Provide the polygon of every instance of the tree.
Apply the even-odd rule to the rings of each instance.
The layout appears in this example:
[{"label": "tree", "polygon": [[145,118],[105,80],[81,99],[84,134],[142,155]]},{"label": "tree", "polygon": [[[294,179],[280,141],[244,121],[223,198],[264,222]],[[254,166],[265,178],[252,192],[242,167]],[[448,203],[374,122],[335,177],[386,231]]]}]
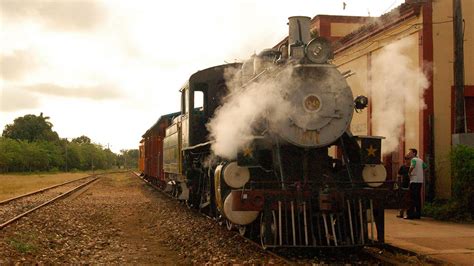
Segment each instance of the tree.
[{"label": "tree", "polygon": [[72,140],[71,142],[79,144],[91,144],[91,139],[88,137],[84,135],[81,136],[73,139]]},{"label": "tree", "polygon": [[38,141],[55,141],[59,140],[58,134],[52,130],[53,124],[48,121],[49,117],[45,116],[44,117],[42,113],[38,116],[31,114],[16,118],[12,124],[7,124],[2,134],[3,137],[19,140],[25,140],[29,142]]},{"label": "tree", "polygon": [[132,149],[126,150],[128,149],[124,149],[119,151],[122,153],[118,156],[118,164],[123,166],[126,168],[137,168],[138,166],[138,161],[139,153],[138,149]]},{"label": "tree", "polygon": [[15,140],[7,138],[0,137],[0,170],[3,172],[14,171],[18,171],[22,170],[22,166],[24,166],[22,150],[19,142]]}]

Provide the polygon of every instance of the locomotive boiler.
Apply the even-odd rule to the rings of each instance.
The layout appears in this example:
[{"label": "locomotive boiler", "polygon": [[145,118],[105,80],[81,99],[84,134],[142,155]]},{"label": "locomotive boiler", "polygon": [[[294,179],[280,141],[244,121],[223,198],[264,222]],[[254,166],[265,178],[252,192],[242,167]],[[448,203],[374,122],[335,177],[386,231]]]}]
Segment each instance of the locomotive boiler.
[{"label": "locomotive boiler", "polygon": [[[384,200],[390,189],[385,183],[386,173],[381,161],[381,136],[353,136],[349,130],[353,112],[367,107],[367,98],[363,96],[354,96],[345,78],[330,61],[333,56],[330,43],[321,37],[311,38],[309,17],[290,17],[288,42],[277,49],[267,49],[244,62],[217,66],[196,72],[188,80],[181,89],[181,109],[179,113],[162,116],[157,122],[143,137],[142,158],[145,177],[186,203],[189,207],[197,209],[226,224],[229,229],[236,228],[243,234],[260,241],[263,247],[349,247],[380,243],[384,242]],[[265,90],[266,95],[274,97],[275,101],[261,100],[268,105],[259,111],[248,126],[249,130],[232,155],[220,153],[216,147],[226,146],[228,142],[212,132],[216,122],[236,95],[235,90],[244,93],[254,90]],[[155,165],[147,167],[147,140],[161,143],[154,160]],[[233,131],[231,122],[224,132]],[[148,167],[155,169],[153,174],[147,174]]]}]

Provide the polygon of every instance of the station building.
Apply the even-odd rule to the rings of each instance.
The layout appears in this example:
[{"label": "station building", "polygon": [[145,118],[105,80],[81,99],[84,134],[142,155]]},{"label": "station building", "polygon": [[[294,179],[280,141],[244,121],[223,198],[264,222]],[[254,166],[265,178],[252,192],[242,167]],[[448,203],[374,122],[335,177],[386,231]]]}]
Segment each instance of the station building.
[{"label": "station building", "polygon": [[[382,144],[391,146],[390,150],[385,152],[384,160],[389,177],[395,177],[399,167],[403,162],[403,155],[411,148],[417,148],[420,158],[429,163],[430,167],[425,182],[425,192],[440,198],[449,198],[451,194],[451,172],[449,158],[454,130],[454,67],[453,0],[406,0],[406,2],[380,17],[365,17],[318,15],[311,20],[311,31],[332,41],[335,52],[333,62],[342,72],[351,71],[354,75],[347,79],[355,95],[364,95],[369,97],[369,106],[361,112],[354,114],[351,130],[354,135],[389,135],[395,131],[396,141],[387,137]],[[474,132],[474,18],[471,14],[474,10],[474,0],[461,0],[464,23],[464,92],[467,132]],[[394,57],[387,56],[386,49],[399,54]],[[397,119],[400,123],[394,128],[390,123]],[[380,92],[394,85],[389,83],[395,83],[395,88],[391,88],[384,94]],[[287,39],[283,39],[275,48],[287,43]],[[397,112],[387,112],[392,106]]]}]

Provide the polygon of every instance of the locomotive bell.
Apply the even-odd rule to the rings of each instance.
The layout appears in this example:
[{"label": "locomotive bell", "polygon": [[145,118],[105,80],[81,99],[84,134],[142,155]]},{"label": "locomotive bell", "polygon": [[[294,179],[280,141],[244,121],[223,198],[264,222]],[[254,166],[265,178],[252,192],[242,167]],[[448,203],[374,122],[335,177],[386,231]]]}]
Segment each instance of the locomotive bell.
[{"label": "locomotive bell", "polygon": [[310,61],[314,63],[319,64],[327,63],[328,60],[333,58],[333,53],[331,45],[329,41],[321,37],[317,37],[309,42],[306,47],[305,49],[305,53],[307,57]]}]

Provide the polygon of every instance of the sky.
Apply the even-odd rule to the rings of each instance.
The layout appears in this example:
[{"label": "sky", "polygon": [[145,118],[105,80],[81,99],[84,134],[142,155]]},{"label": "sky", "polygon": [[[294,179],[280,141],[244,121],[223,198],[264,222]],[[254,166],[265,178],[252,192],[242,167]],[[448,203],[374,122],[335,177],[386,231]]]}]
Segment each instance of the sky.
[{"label": "sky", "polygon": [[186,0],[160,1],[120,0],[0,0],[0,131],[16,118],[28,114],[49,116],[59,137],[71,139],[85,134],[97,143],[109,147],[115,152],[125,149],[137,149],[142,134],[155,123],[161,115],[179,110],[179,90],[189,76],[198,70],[221,64],[241,61],[262,50],[273,46],[288,34],[287,17],[299,15],[313,17],[318,14],[343,15],[378,16],[401,4],[404,0],[294,0],[290,1],[270,0],[202,0],[198,1]]}]

